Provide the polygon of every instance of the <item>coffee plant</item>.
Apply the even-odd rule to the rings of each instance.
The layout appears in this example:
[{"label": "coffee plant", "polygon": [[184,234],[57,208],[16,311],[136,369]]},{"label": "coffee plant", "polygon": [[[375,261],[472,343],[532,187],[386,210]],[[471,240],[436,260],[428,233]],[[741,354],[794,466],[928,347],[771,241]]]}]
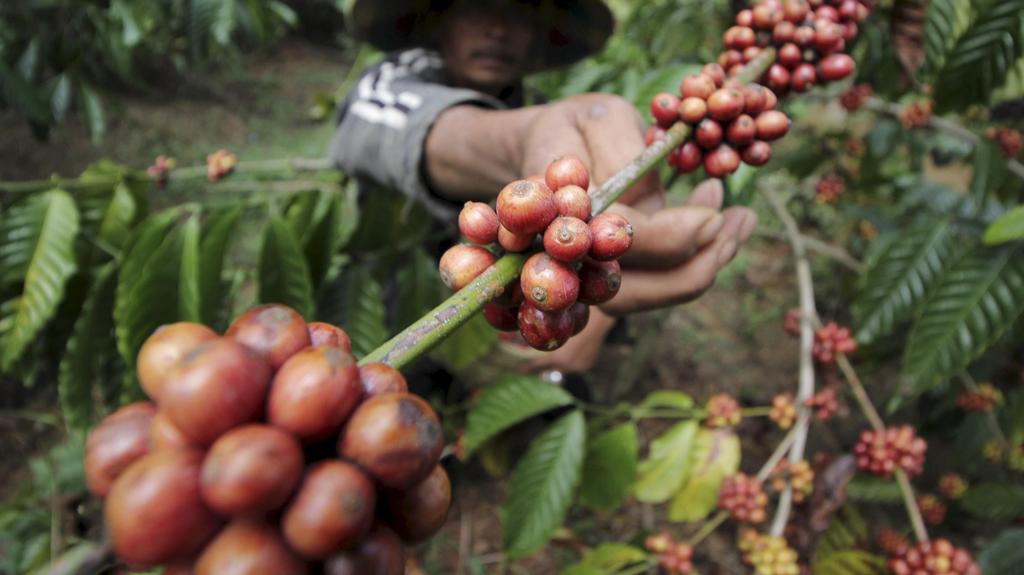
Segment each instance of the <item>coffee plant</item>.
[{"label": "coffee plant", "polygon": [[[443,413],[452,454],[464,460],[501,451],[529,420],[538,431],[516,460],[501,507],[504,557],[515,561],[574,534],[561,529],[572,507],[593,509],[602,518],[633,501],[652,507],[666,529],[621,533],[614,541],[573,541],[580,555],[564,574],[697,573],[722,559],[701,543],[725,525],[733,528],[738,559],[754,573],[1018,573],[1024,564],[1024,531],[1007,525],[1024,517],[1024,392],[1020,388],[1024,283],[1021,139],[1014,117],[1024,92],[1024,2],[941,0],[873,4],[856,0],[765,0],[732,15],[721,3],[649,2],[619,14],[633,32],[621,35],[600,58],[536,80],[553,95],[593,89],[623,92],[651,115],[646,149],[629,167],[591,189],[587,169],[575,158],[561,158],[542,176],[509,183],[495,204],[467,203],[457,222],[465,240],[435,263],[422,246],[437,243],[416,207],[378,193],[359,204],[352,184],[321,161],[251,162],[219,150],[202,166],[180,166],[161,156],[146,172],[103,162],[76,178],[0,184],[4,209],[0,232],[0,369],[28,385],[56,381],[65,423],[78,439],[50,458],[81,458],[85,432],[86,477],[64,481],[76,504],[96,508],[84,485],[105,502],[115,554],[134,565],[168,563],[206,546],[195,569],[208,573],[255,544],[282,570],[329,557],[325,570],[366,569],[362,548],[397,550],[438,530],[448,500],[410,512],[417,488],[443,494],[448,480],[435,478],[440,442],[414,457],[378,457],[389,443],[359,430],[363,419],[391,421],[389,402],[400,396],[428,420],[434,409],[408,392],[398,371],[427,353],[457,371],[490,351],[502,330],[517,330],[535,348],[557,349],[586,321],[587,305],[614,295],[619,270],[606,268],[629,246],[630,226],[601,213],[646,171],[659,169],[673,191],[701,176],[725,177],[730,202],[763,205],[793,255],[798,306],[778,316],[778,331],[799,338],[796,386],[761,406],[723,392],[699,399],[680,389],[659,389],[635,401],[594,402],[533,376],[507,374]],[[11,542],[10,570],[40,568],[58,547],[72,547],[54,566],[102,564],[110,545],[40,538],[47,524],[30,492],[0,515],[0,530]],[[370,496],[388,491],[383,523],[317,529],[312,522],[344,522],[317,512],[313,490]],[[326,349],[344,357],[348,375],[331,401],[303,403],[277,380],[322,377]],[[198,383],[165,392],[162,378],[236,385],[256,398],[217,406]],[[276,446],[274,473],[244,490],[230,487],[264,456],[248,447],[261,441]],[[665,23],[701,11],[725,34],[681,36]],[[214,536],[220,522],[253,507],[286,508],[281,525],[237,520]],[[755,440],[774,447],[766,459],[747,465],[741,437],[760,417],[768,421]],[[203,191],[198,200],[158,208],[150,205],[152,188]],[[188,524],[186,541],[153,534],[169,522],[139,523],[143,509]],[[123,495],[134,476],[148,477],[154,493],[176,493],[158,503]],[[304,460],[297,442],[329,443],[299,487]],[[266,310],[277,310],[297,339],[258,327]],[[216,352],[221,377],[197,377],[203,355]],[[399,309],[389,315],[381,302],[384,290],[398,290]],[[168,447],[181,439],[210,449],[204,456]],[[33,481],[61,483],[34,460]],[[688,63],[673,59],[683,49],[700,57]],[[835,436],[830,448],[813,439],[824,432]],[[246,250],[242,239],[259,236],[258,247]],[[378,387],[392,392],[358,402]],[[441,281],[457,293],[443,300]],[[332,555],[362,539],[355,552]]]}]

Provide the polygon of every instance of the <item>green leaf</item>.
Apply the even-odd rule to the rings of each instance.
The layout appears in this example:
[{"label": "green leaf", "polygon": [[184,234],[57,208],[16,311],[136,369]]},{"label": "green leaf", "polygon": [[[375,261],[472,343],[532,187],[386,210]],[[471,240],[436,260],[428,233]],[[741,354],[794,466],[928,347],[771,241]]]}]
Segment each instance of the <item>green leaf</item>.
[{"label": "green leaf", "polygon": [[686,483],[670,504],[668,516],[671,521],[692,521],[703,519],[716,507],[721,484],[725,477],[738,472],[741,456],[740,440],[731,430],[721,430],[701,429],[697,437],[692,457],[691,472]]},{"label": "green leaf", "polygon": [[611,510],[621,505],[636,477],[637,469],[637,429],[633,422],[622,424],[603,433],[592,440],[588,446],[583,467],[583,477],[580,487],[578,498],[580,502],[598,510]]},{"label": "green leaf", "polygon": [[903,498],[898,484],[894,480],[875,477],[857,476],[847,484],[847,496],[853,501],[876,503],[887,503],[892,504],[899,503]]},{"label": "green leaf", "polygon": [[650,503],[660,503],[668,500],[681,488],[691,471],[693,462],[692,451],[698,432],[698,423],[694,421],[685,421],[676,424],[651,442],[648,458],[639,464],[637,482],[634,490],[638,501]]},{"label": "green leaf", "polygon": [[290,306],[308,320],[313,316],[313,290],[307,265],[298,241],[291,228],[284,219],[278,216],[272,216],[267,223],[264,233],[259,262],[259,302],[264,303],[277,303]]},{"label": "green leaf", "polygon": [[116,349],[114,330],[113,312],[117,283],[117,269],[114,261],[106,264],[95,273],[81,313],[75,323],[60,365],[58,381],[58,393],[64,418],[68,428],[84,433],[94,421],[94,383],[102,383],[104,364]]},{"label": "green leaf", "polygon": [[220,330],[226,323],[227,319],[225,300],[225,286],[222,276],[228,244],[242,211],[242,207],[235,207],[214,213],[208,221],[202,234],[200,245],[199,287],[201,308],[200,312],[201,322]]},{"label": "green leaf", "polygon": [[385,322],[385,309],[383,303],[382,288],[365,266],[353,265],[348,268],[341,279],[339,293],[335,297],[339,302],[343,315],[339,324],[350,335],[354,354],[358,357],[363,357],[387,340],[389,335]]},{"label": "green leaf", "polygon": [[925,59],[922,70],[929,74],[933,74],[942,68],[951,52],[956,42],[971,23],[972,0],[930,0],[924,29]]},{"label": "green leaf", "polygon": [[831,554],[825,558],[814,563],[811,571],[816,575],[887,575],[889,571],[884,557],[868,552],[860,550],[849,550]]},{"label": "green leaf", "polygon": [[856,339],[865,344],[887,335],[901,322],[908,319],[925,298],[928,290],[949,263],[956,244],[948,219],[916,228],[887,246],[862,277],[860,295],[853,305],[853,312],[857,328]]},{"label": "green leaf", "polygon": [[182,237],[181,256],[180,260],[181,266],[178,283],[179,290],[178,297],[178,316],[181,321],[201,322],[200,281],[200,264],[199,245],[200,227],[198,214],[192,214],[180,228],[180,233]]},{"label": "green leaf", "polygon": [[648,394],[642,402],[636,407],[641,410],[660,407],[686,410],[692,408],[694,404],[692,397],[683,392],[675,390],[657,390]]},{"label": "green leaf", "polygon": [[544,381],[537,377],[524,375],[506,378],[484,389],[474,402],[468,414],[464,440],[465,454],[470,455],[491,438],[514,425],[534,416],[558,407],[570,405],[573,401],[572,397],[560,387]]},{"label": "green leaf", "polygon": [[81,88],[82,104],[90,134],[93,142],[98,143],[103,139],[106,129],[106,122],[103,104],[101,99],[97,92],[90,85],[82,83]]},{"label": "green leaf", "polygon": [[55,78],[51,95],[50,102],[51,112],[55,121],[59,123],[63,122],[71,101],[71,78],[66,74],[60,74]]},{"label": "green leaf", "polygon": [[867,525],[853,505],[844,505],[833,519],[819,539],[815,551],[815,564],[821,563],[836,554],[840,554],[870,545],[870,533]]},{"label": "green leaf", "polygon": [[978,564],[984,575],[1016,575],[1024,571],[1024,528],[1012,528],[1004,531],[983,550],[978,556]]},{"label": "green leaf", "polygon": [[988,482],[971,486],[965,494],[961,502],[961,506],[965,511],[982,518],[999,521],[1004,520],[1010,520],[1024,516],[1024,485],[1017,484]]},{"label": "green leaf", "polygon": [[983,138],[977,142],[974,152],[974,166],[970,188],[970,193],[977,206],[984,206],[987,199],[995,194],[1005,183],[1011,175],[1007,167],[1006,159],[1002,154],[997,144],[987,138]]},{"label": "green leaf", "polygon": [[113,190],[104,210],[97,229],[96,237],[107,246],[116,249],[122,248],[131,234],[131,230],[137,211],[136,201],[128,185],[121,181]]},{"label": "green leaf", "polygon": [[1003,215],[989,226],[984,233],[983,239],[986,244],[991,245],[1024,239],[1024,206],[1018,206]]},{"label": "green leaf", "polygon": [[405,262],[398,268],[396,281],[398,289],[398,294],[395,315],[396,325],[403,326],[410,325],[431,310],[443,300],[442,285],[436,263],[432,257],[421,247],[417,246],[407,256]]},{"label": "green leaf", "polygon": [[605,543],[585,552],[584,556],[580,562],[561,571],[561,575],[614,574],[625,568],[647,560],[647,554],[642,550],[633,546],[617,543]]},{"label": "green leaf", "polygon": [[481,314],[476,314],[442,341],[430,352],[430,356],[450,369],[457,372],[468,367],[491,351],[498,342],[498,332],[494,330]]},{"label": "green leaf", "polygon": [[1024,38],[1022,34],[1022,16],[1024,12],[1024,0],[1000,0],[985,3],[977,16],[967,29],[957,40],[934,84],[937,108],[939,112],[962,108],[970,104],[987,102],[993,91],[1004,83],[1011,68],[1024,53]]},{"label": "green leaf", "polygon": [[0,371],[7,371],[47,322],[52,318],[64,295],[65,284],[75,270],[74,243],[79,227],[79,214],[71,197],[65,191],[53,190],[32,197],[23,204],[4,215],[3,232],[12,224],[27,236],[9,243],[10,236],[5,236],[2,248],[13,247],[24,251],[27,256],[22,291],[15,299],[9,317],[4,320],[3,349]]},{"label": "green leaf", "polygon": [[536,439],[517,466],[509,483],[507,499],[502,507],[503,529],[503,542],[506,553],[513,559],[523,557],[541,548],[561,524],[572,500],[572,493],[580,478],[585,448],[585,422],[581,411],[573,410],[561,417]]},{"label": "green leaf", "polygon": [[904,364],[904,374],[911,383],[911,391],[919,393],[963,368],[980,355],[1008,328],[1024,310],[1024,259],[1017,250],[1008,248],[989,248],[981,247],[967,254],[944,273],[932,290],[909,337]]}]

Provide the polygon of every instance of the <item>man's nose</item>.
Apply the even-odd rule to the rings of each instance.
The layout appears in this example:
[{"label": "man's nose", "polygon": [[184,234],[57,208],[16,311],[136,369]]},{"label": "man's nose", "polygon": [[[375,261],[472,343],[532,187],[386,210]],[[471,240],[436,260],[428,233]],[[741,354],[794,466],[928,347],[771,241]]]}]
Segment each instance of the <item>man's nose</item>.
[{"label": "man's nose", "polygon": [[498,39],[507,39],[509,32],[509,28],[506,22],[499,19],[490,19],[483,25],[483,32],[488,37]]}]

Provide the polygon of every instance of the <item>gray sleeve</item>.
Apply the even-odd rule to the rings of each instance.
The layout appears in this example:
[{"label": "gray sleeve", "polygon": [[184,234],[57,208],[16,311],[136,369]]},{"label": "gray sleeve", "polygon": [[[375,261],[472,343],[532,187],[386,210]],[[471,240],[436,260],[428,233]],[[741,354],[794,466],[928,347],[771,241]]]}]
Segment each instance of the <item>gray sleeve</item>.
[{"label": "gray sleeve", "polygon": [[449,219],[458,212],[456,205],[432,193],[426,182],[422,163],[426,136],[437,117],[445,110],[455,105],[468,103],[493,108],[505,107],[498,101],[473,90],[454,88],[425,80],[404,70],[400,62],[385,62],[364,75],[349,95],[339,115],[338,124],[329,146],[328,155],[339,168],[354,177],[370,180],[385,187],[397,190],[422,202],[435,217]]}]

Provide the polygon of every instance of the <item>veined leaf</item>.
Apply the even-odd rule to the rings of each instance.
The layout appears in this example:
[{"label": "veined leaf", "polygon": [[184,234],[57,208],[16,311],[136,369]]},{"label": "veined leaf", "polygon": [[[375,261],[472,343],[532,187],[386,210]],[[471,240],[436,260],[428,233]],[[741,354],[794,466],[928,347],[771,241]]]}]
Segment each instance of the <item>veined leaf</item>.
[{"label": "veined leaf", "polygon": [[340,308],[344,315],[339,324],[351,337],[353,353],[358,357],[363,357],[388,339],[388,331],[385,321],[385,311],[381,286],[366,267],[362,265],[352,265],[347,268],[341,279],[339,293],[330,297],[334,297],[341,303]]},{"label": "veined leaf", "polygon": [[817,575],[885,575],[889,573],[885,558],[870,552],[859,550],[848,550],[832,554],[821,560],[815,561],[811,572]]},{"label": "veined leaf", "polygon": [[421,247],[415,247],[407,256],[405,261],[397,272],[398,299],[395,313],[396,325],[401,326],[410,325],[437,305],[443,300],[442,287],[436,261]]},{"label": "veined leaf", "polygon": [[561,575],[601,575],[618,573],[625,568],[644,561],[647,557],[647,553],[636,547],[618,543],[606,543],[586,552],[580,562],[561,571]]},{"label": "veined leaf", "polygon": [[739,468],[741,456],[740,440],[731,430],[721,430],[701,429],[695,442],[690,465],[692,470],[684,484],[670,504],[668,514],[670,521],[695,521],[705,517],[716,507],[720,486],[725,477],[735,473]]},{"label": "veined leaf", "polygon": [[855,550],[870,542],[870,533],[867,525],[854,506],[845,504],[839,511],[820,538],[815,549],[815,564],[819,564],[836,555]]},{"label": "veined leaf", "polygon": [[54,190],[31,197],[23,204],[5,214],[3,227],[16,226],[24,241],[4,241],[2,247],[5,251],[12,247],[26,251],[27,256],[21,293],[14,301],[9,320],[4,321],[3,352],[0,371],[6,371],[51,318],[63,298],[65,284],[76,268],[73,246],[79,227],[79,213],[71,197],[65,191]]},{"label": "veined leaf", "polygon": [[856,339],[863,343],[869,343],[890,333],[898,323],[909,318],[924,299],[927,291],[948,264],[956,244],[948,221],[939,221],[913,230],[897,241],[891,242],[885,250],[873,263],[863,276],[861,293],[852,308],[857,328]]},{"label": "veined leaf", "polygon": [[578,497],[580,502],[598,510],[610,510],[619,507],[636,477],[637,467],[637,429],[634,423],[628,422],[606,431],[592,440],[588,446],[584,462],[583,478]]},{"label": "veined leaf", "polygon": [[133,194],[126,184],[120,183],[114,188],[102,214],[96,234],[97,240],[114,249],[120,249],[127,240],[131,232],[131,227],[137,212],[137,207]]},{"label": "veined leaf", "polygon": [[983,209],[988,199],[998,192],[1010,176],[1005,157],[1003,156],[996,143],[990,140],[983,138],[976,143],[974,153],[974,163],[970,189],[971,195],[978,210]]},{"label": "veined leaf", "polygon": [[989,226],[984,233],[984,242],[989,245],[993,245],[1013,241],[1024,239],[1024,206],[1018,206],[1005,214]]},{"label": "veined leaf", "polygon": [[990,520],[1009,520],[1024,516],[1024,487],[1018,484],[1002,483],[980,483],[969,488],[961,502],[962,508],[973,515]]},{"label": "veined leaf", "polygon": [[63,358],[60,365],[58,384],[58,393],[65,421],[69,428],[83,432],[94,422],[94,386],[103,376],[104,363],[116,348],[113,313],[117,282],[117,270],[115,262],[109,262],[95,273],[81,313],[76,321]]},{"label": "veined leaf", "polygon": [[874,503],[882,503],[895,504],[901,501],[902,495],[898,485],[895,481],[876,477],[857,476],[847,484],[847,495],[850,500]]},{"label": "veined leaf", "polygon": [[476,314],[434,347],[430,352],[430,357],[436,360],[450,369],[457,372],[465,369],[484,356],[494,348],[498,341],[498,332],[491,327],[482,314]]},{"label": "veined leaf", "polygon": [[201,321],[200,285],[200,262],[199,245],[200,227],[198,214],[192,214],[180,229],[182,239],[179,280],[178,307],[178,315],[180,320],[197,322]]},{"label": "veined leaf", "polygon": [[219,331],[227,321],[224,298],[225,290],[222,275],[226,250],[234,229],[242,212],[241,206],[214,213],[209,219],[201,237],[200,248],[199,288],[200,292],[200,315],[202,323],[213,327]]},{"label": "veined leaf", "polygon": [[259,262],[259,302],[264,303],[279,303],[292,307],[305,318],[310,319],[314,310],[313,301],[313,291],[308,268],[299,243],[291,228],[284,219],[278,216],[272,216],[267,223],[264,233]]},{"label": "veined leaf", "polygon": [[586,436],[584,417],[580,411],[573,410],[561,417],[536,439],[517,466],[509,483],[507,499],[502,507],[504,549],[511,558],[523,557],[542,547],[561,524],[572,500],[572,494],[579,480],[583,461]]},{"label": "veined leaf", "polygon": [[921,316],[910,333],[904,365],[904,375],[910,380],[912,392],[918,393],[965,367],[982,353],[1008,328],[1024,310],[1024,259],[1017,249],[980,247],[964,256],[942,275],[921,311]]},{"label": "veined leaf", "polygon": [[983,550],[978,557],[978,563],[984,575],[1014,575],[1024,572],[1024,528],[1012,528],[1004,531]]},{"label": "veined leaf", "polygon": [[468,414],[464,440],[464,447],[467,455],[471,455],[487,441],[501,432],[529,418],[552,409],[572,404],[573,398],[560,387],[544,381],[537,377],[524,375],[506,378],[493,385],[485,388],[474,402]]},{"label": "veined leaf", "polygon": [[667,501],[677,492],[686,480],[693,466],[692,450],[698,434],[698,423],[694,421],[684,421],[677,424],[651,442],[648,458],[640,463],[635,491],[637,499],[642,502],[657,503]]},{"label": "veined leaf", "polygon": [[970,24],[971,20],[972,0],[930,0],[924,29],[925,59],[923,70],[926,74],[933,74],[942,68],[954,45]]}]

